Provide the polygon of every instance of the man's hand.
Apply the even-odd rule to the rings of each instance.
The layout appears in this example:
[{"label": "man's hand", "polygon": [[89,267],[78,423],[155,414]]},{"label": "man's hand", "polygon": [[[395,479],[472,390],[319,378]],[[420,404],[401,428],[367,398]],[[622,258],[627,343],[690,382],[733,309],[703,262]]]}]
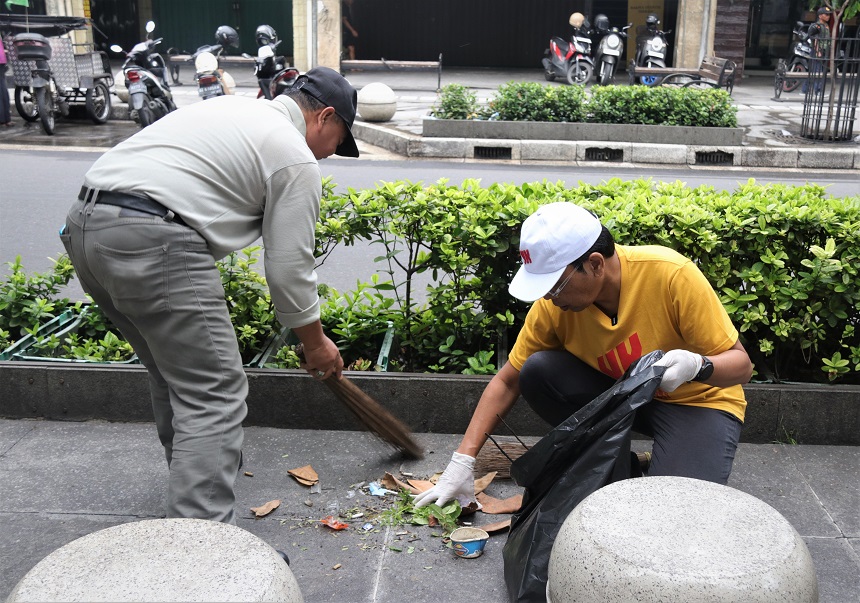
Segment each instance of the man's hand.
[{"label": "man's hand", "polygon": [[672,392],[681,385],[694,379],[703,365],[702,355],[680,349],[675,349],[667,352],[661,359],[654,363],[654,366],[664,366],[668,368],[664,373],[661,381],[660,388],[667,393]]},{"label": "man's hand", "polygon": [[470,456],[454,452],[451,461],[434,487],[414,497],[414,507],[419,508],[434,503],[441,506],[456,498],[463,507],[472,502],[476,502],[474,491],[474,478],[473,471],[475,463],[475,458]]},{"label": "man's hand", "polygon": [[344,363],[336,344],[327,337],[323,337],[319,344],[315,347],[310,347],[302,343],[302,348],[304,360],[301,364],[301,368],[305,369],[312,377],[322,380],[334,375],[337,380],[341,378]]}]

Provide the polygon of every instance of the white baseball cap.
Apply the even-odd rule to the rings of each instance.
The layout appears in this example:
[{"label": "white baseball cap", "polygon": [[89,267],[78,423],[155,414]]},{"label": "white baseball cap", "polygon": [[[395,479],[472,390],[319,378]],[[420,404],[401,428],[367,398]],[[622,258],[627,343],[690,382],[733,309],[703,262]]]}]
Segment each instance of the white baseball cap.
[{"label": "white baseball cap", "polygon": [[546,295],[558,280],[566,267],[579,258],[593,246],[602,230],[601,222],[588,210],[569,202],[558,202],[542,206],[524,221],[521,229],[520,244],[520,254],[523,264],[509,286],[510,295],[525,301],[534,301]]}]

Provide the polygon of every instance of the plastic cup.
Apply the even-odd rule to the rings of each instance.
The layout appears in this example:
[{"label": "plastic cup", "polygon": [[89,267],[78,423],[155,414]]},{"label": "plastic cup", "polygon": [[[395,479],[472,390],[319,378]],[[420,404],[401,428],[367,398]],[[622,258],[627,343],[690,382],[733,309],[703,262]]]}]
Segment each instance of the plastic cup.
[{"label": "plastic cup", "polygon": [[485,531],[481,529],[472,527],[463,527],[453,531],[450,536],[454,553],[458,556],[464,558],[475,558],[480,556],[483,552],[486,543],[489,538],[489,534]]}]

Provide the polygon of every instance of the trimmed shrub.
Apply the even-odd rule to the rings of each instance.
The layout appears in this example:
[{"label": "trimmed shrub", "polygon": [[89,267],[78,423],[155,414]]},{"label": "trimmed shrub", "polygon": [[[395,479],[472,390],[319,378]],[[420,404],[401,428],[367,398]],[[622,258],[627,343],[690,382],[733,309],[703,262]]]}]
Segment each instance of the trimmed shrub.
[{"label": "trimmed shrub", "polygon": [[[649,180],[624,181],[615,179],[601,184],[566,188],[560,183],[496,184],[484,189],[474,180],[457,187],[441,182],[428,186],[406,182],[383,183],[373,190],[354,191],[325,199],[317,242],[353,244],[358,240],[375,241],[385,249],[381,255],[397,300],[391,317],[401,338],[401,365],[407,370],[436,369],[459,373],[478,362],[480,352],[495,351],[494,364],[499,365],[517,333],[528,306],[509,297],[506,287],[518,267],[517,249],[520,223],[540,205],[567,199],[594,211],[622,244],[659,244],[669,246],[695,261],[719,294],[756,365],[758,379],[778,381],[834,381],[860,383],[860,290],[855,285],[860,257],[860,198],[830,198],[821,186],[758,185],[753,180],[731,192],[719,192],[708,186],[690,188],[682,183],[656,183]],[[429,270],[437,283],[428,288],[426,305],[417,307],[411,290],[411,276]]]},{"label": "trimmed shrub", "polygon": [[477,102],[475,93],[471,92],[467,87],[457,84],[448,84],[442,88],[439,97],[438,102],[431,110],[431,115],[441,119],[470,119],[476,115],[477,109]]},{"label": "trimmed shrub", "polygon": [[535,83],[510,82],[499,87],[493,99],[489,101],[486,113],[494,119],[509,121],[579,122],[585,119],[585,91],[580,86],[546,86]]},{"label": "trimmed shrub", "polygon": [[462,85],[450,84],[443,88],[431,114],[441,119],[490,119],[504,121],[583,122],[619,124],[673,125],[707,127],[737,127],[737,111],[727,91],[720,89],[632,86],[604,86],[591,88],[589,94],[580,86],[541,85],[535,82],[510,82],[499,87],[485,107],[479,107],[474,94]]},{"label": "trimmed shrub", "polygon": [[705,89],[633,86],[606,86],[593,88],[587,107],[589,122],[619,124],[671,125],[709,127],[737,127],[737,108],[731,104],[731,98],[727,91],[720,89]]},{"label": "trimmed shrub", "polygon": [[[453,187],[443,180],[431,185],[407,182],[384,182],[371,189],[336,194],[327,180],[317,232],[317,256],[320,264],[335,246],[371,242],[379,249],[380,274],[370,276],[352,292],[341,294],[323,289],[323,319],[327,331],[359,367],[370,368],[379,335],[393,322],[398,343],[390,356],[397,370],[489,374],[503,364],[529,306],[510,297],[507,286],[519,266],[518,249],[520,224],[542,204],[569,200],[595,212],[621,245],[661,244],[675,249],[697,263],[722,300],[756,366],[757,379],[771,381],[838,382],[860,384],[860,289],[856,286],[860,261],[860,197],[833,198],[820,186],[761,185],[751,180],[730,193],[705,186],[690,189],[684,183],[613,179],[600,184],[567,188],[561,183],[496,184],[483,188],[475,179]],[[253,273],[252,249],[222,263],[222,273],[239,339],[249,342],[244,354],[276,327],[263,280]],[[68,260],[62,259],[46,288],[23,275],[19,265],[0,287],[10,321],[0,326],[0,331],[28,332],[64,304],[55,286],[69,276]],[[414,277],[425,272],[432,277],[424,303],[415,302]]]}]

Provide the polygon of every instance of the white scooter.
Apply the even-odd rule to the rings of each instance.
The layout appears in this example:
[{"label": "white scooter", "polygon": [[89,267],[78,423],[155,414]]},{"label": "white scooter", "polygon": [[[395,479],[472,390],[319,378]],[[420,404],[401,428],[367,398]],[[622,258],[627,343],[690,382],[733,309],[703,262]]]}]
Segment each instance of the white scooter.
[{"label": "white scooter", "polygon": [[[131,111],[132,119],[144,128],[176,108],[166,77],[166,63],[155,48],[163,39],[151,39],[150,35],[156,26],[153,21],[146,23],[147,39],[143,42],[136,44],[127,54],[122,67],[123,78],[116,81],[123,81]],[[111,50],[115,52],[124,52],[120,45],[112,45]],[[118,89],[118,96],[122,97]]]},{"label": "white scooter", "polygon": [[216,31],[216,44],[199,47],[191,57],[194,61],[199,94],[204,100],[215,97],[233,93],[235,81],[228,73],[219,67],[219,57],[229,46],[238,47],[239,36],[234,28],[227,26],[220,26]]}]

